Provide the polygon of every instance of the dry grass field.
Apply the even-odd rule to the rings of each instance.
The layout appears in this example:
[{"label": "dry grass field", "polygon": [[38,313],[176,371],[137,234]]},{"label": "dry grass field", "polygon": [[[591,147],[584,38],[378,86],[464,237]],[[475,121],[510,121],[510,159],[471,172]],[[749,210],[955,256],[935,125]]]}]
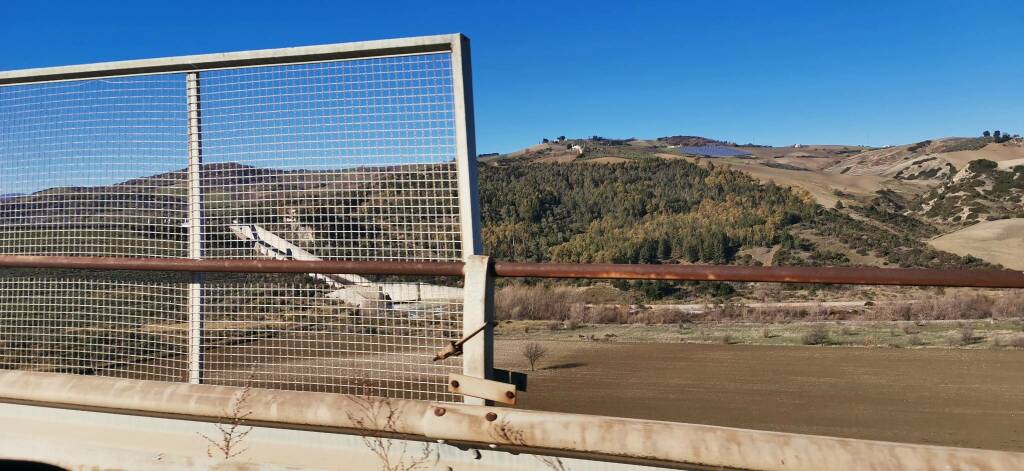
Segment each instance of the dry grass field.
[{"label": "dry grass field", "polygon": [[[620,416],[834,436],[953,446],[1024,451],[1024,351],[1003,349],[920,349],[811,347],[567,341],[540,341],[550,352],[530,375],[529,390],[521,395],[521,408]],[[496,362],[499,367],[525,371],[529,368],[519,351],[528,340],[497,339]]]},{"label": "dry grass field", "polygon": [[998,263],[1008,268],[1018,270],[1024,270],[1024,218],[1013,218],[993,221],[984,221],[948,234],[943,235],[928,242],[937,249],[961,255],[969,254],[991,262]]}]

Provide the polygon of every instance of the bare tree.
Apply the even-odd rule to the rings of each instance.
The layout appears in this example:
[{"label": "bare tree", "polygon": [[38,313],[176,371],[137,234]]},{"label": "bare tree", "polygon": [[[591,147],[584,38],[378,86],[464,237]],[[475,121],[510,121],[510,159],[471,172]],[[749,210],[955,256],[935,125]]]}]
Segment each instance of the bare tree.
[{"label": "bare tree", "polygon": [[548,351],[545,347],[535,342],[530,342],[524,346],[521,352],[524,358],[529,362],[531,371],[536,370],[536,364],[547,355]]}]

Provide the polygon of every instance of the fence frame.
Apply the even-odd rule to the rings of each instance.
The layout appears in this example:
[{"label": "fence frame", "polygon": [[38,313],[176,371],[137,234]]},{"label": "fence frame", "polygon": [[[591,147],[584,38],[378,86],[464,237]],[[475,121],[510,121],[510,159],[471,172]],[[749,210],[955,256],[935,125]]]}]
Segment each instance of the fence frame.
[{"label": "fence frame", "polygon": [[[186,101],[188,109],[187,224],[187,258],[193,261],[205,260],[201,185],[202,137],[201,74],[205,71],[265,66],[304,64],[434,53],[449,53],[451,58],[453,108],[455,121],[455,161],[459,203],[458,208],[463,262],[483,254],[480,230],[471,67],[469,40],[465,35],[452,34],[286,48],[123,61],[0,72],[0,87],[63,81],[158,74],[184,73],[186,82]],[[203,302],[202,297],[203,271],[195,270],[188,287],[188,383],[201,384],[203,379]],[[483,333],[483,338],[466,344],[463,368],[465,374],[489,379],[493,361],[489,350],[493,333],[488,327]],[[467,335],[493,316],[490,312],[489,294],[472,297],[481,300],[463,312],[463,334]],[[490,271],[473,272],[484,277],[479,280],[466,280],[466,284],[483,288],[488,283]]]},{"label": "fence frame", "polygon": [[11,71],[0,71],[0,86],[124,76],[190,72],[260,66],[324,62],[349,59],[394,56],[461,50],[463,40],[468,44],[468,38],[460,34],[441,35],[283,48],[224,53],[204,54],[151,59],[106,62],[90,64],[26,69]]}]

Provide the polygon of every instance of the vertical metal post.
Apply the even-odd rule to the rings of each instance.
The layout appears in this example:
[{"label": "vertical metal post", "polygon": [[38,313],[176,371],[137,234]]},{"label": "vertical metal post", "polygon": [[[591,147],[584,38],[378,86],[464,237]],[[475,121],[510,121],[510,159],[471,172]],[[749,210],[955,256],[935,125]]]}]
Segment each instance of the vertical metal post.
[{"label": "vertical metal post", "polygon": [[[188,112],[188,151],[187,184],[188,217],[187,221],[188,231],[188,258],[199,259],[203,257],[201,170],[202,158],[201,135],[201,119],[199,77],[197,72],[186,73],[186,84]],[[202,273],[194,273],[188,288],[188,300],[187,304],[188,318],[188,383],[198,384],[202,382],[203,372],[202,337],[203,333],[202,304]]]},{"label": "vertical metal post", "polygon": [[[452,36],[451,51],[456,140],[457,187],[459,192],[462,257],[466,264],[464,271],[463,337],[470,335],[482,325],[486,325],[483,331],[467,341],[463,346],[463,375],[487,379],[493,378],[493,307],[493,269],[489,257],[482,255],[483,251],[480,233],[480,215],[478,203],[477,173],[473,105],[472,80],[469,40],[460,34]],[[466,403],[484,405],[485,401],[481,399],[464,397]]]},{"label": "vertical metal post", "polygon": [[469,40],[460,34],[452,37],[452,74],[454,90],[454,109],[455,117],[457,184],[460,206],[460,222],[462,242],[462,253],[464,261],[469,255],[478,255],[483,253],[480,231],[480,215],[478,203],[477,170],[472,85],[472,72],[470,58]]},{"label": "vertical metal post", "polygon": [[[493,264],[490,258],[484,255],[471,255],[466,259],[464,269],[463,333],[464,337],[473,333],[482,325],[486,326],[483,331],[463,343],[463,374],[473,377],[489,379],[493,377],[493,299],[494,287]],[[469,404],[485,405],[485,400],[465,396],[464,401]]]}]

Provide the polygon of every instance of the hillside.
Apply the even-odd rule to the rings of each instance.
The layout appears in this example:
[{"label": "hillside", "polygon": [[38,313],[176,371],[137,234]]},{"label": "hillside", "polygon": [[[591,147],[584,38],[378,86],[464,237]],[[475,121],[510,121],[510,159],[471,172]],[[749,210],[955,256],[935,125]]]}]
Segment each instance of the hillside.
[{"label": "hillside", "polygon": [[[692,136],[673,136],[654,140],[591,138],[548,142],[501,157],[486,159],[485,164],[501,166],[516,164],[619,164],[651,160],[684,161],[702,165],[709,162],[739,171],[759,181],[789,188],[849,219],[890,234],[909,237],[916,246],[927,246],[931,239],[982,221],[1024,216],[1024,177],[1015,166],[1024,163],[1024,143],[1018,138],[997,142],[992,138],[944,138],[882,148],[834,145],[804,145],[785,147],[737,145],[714,139]],[[683,147],[709,144],[731,146],[752,154],[738,157],[712,157],[684,154]],[[1004,258],[993,255],[998,252],[997,242],[980,238],[959,254],[970,254],[997,264]],[[862,254],[847,244],[834,249],[853,263],[880,264],[887,259]],[[761,249],[745,247],[738,251],[751,254],[757,261],[770,262],[767,252],[779,257],[778,247]],[[812,241],[817,236],[795,228],[793,234],[802,234]],[[889,263],[908,264],[907,260],[897,257]],[[822,245],[836,245],[834,240],[822,240]],[[578,146],[583,152],[569,152],[571,146]],[[974,234],[968,231],[961,238]]]},{"label": "hillside", "polygon": [[962,255],[970,254],[1016,270],[1024,270],[1024,218],[1015,218],[982,222],[930,240],[929,244],[937,249]]}]

